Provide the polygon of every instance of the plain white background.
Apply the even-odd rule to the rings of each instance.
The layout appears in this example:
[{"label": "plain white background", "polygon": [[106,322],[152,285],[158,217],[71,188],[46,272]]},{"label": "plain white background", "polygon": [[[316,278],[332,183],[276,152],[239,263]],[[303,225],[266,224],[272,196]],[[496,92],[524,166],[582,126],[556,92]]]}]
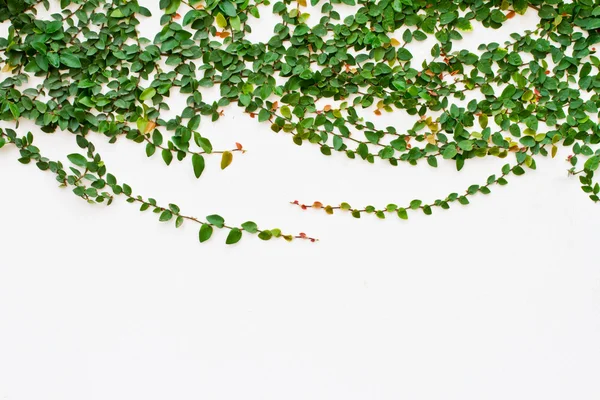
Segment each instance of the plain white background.
[{"label": "plain white background", "polygon": [[[101,136],[92,136],[111,171],[143,195],[179,204],[184,212],[199,217],[218,212],[234,225],[251,218],[264,227],[279,227],[290,233],[305,232],[320,238],[320,243],[264,241],[249,236],[234,246],[224,246],[224,233],[202,246],[197,241],[197,227],[186,223],[179,231],[119,199],[111,207],[88,205],[65,189],[59,189],[51,174],[17,163],[18,153],[8,146],[0,150],[0,249],[0,400],[147,399],[294,399],[529,400],[596,399],[600,398],[600,267],[597,256],[600,211],[581,191],[576,179],[567,177],[566,150],[555,159],[538,159],[538,168],[485,196],[475,196],[470,206],[435,212],[432,217],[415,214],[407,221],[304,212],[288,204],[291,200],[384,205],[392,201],[403,205],[414,198],[433,200],[480,182],[500,169],[503,160],[476,160],[458,174],[450,162],[437,168],[368,164],[338,155],[323,157],[315,147],[294,145],[288,135],[276,134],[231,106],[219,123],[202,122],[201,130],[221,149],[240,141],[249,152],[235,155],[232,166],[219,172],[217,158],[209,159],[205,176],[196,181],[188,161],[165,166],[159,156],[147,159],[142,146],[123,140],[112,146]],[[45,135],[33,125],[22,124],[21,134],[31,129],[40,148],[49,158],[63,158],[77,148],[68,132]],[[478,30],[456,46],[476,49],[478,42],[507,40],[509,33],[535,27],[535,14],[515,18],[500,31]],[[399,111],[390,119],[399,129],[412,125],[410,117]],[[268,38],[273,26],[267,17],[254,34]],[[172,108],[183,108],[184,98],[173,97]],[[428,48],[415,46],[420,57],[427,58]],[[158,29],[158,24],[145,23],[143,29]]]}]

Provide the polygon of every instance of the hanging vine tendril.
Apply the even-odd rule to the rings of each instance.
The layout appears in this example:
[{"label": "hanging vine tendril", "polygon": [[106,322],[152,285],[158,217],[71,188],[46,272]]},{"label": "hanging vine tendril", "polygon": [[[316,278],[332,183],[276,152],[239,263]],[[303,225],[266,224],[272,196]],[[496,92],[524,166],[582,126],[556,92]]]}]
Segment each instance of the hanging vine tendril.
[{"label": "hanging vine tendril", "polygon": [[[578,176],[584,192],[597,203],[600,185],[592,179],[600,164],[599,141],[600,63],[594,46],[600,41],[600,7],[595,0],[577,0],[572,2],[531,0],[453,1],[408,0],[358,1],[286,0],[277,2],[241,0],[160,0],[162,30],[152,40],[141,37],[137,28],[151,14],[140,0],[60,0],[61,12],[38,18],[38,11],[50,7],[49,0],[0,0],[0,19],[10,24],[8,36],[0,39],[0,120],[15,124],[16,129],[0,129],[0,146],[16,145],[22,164],[35,163],[40,170],[52,172],[61,186],[71,187],[76,195],[89,202],[110,204],[117,195],[159,215],[159,221],[174,221],[177,228],[186,221],[199,224],[199,241],[209,240],[215,228],[228,230],[227,244],[237,243],[246,231],[266,240],[276,237],[316,240],[304,234],[282,234],[279,229],[261,229],[252,221],[232,227],[217,213],[200,219],[183,214],[176,204],[160,205],[153,198],[143,198],[109,172],[92,142],[94,135],[103,134],[114,144],[120,137],[143,145],[149,158],[159,152],[164,163],[190,160],[195,177],[202,176],[206,163],[217,157],[223,170],[245,149],[238,143],[228,149],[216,150],[200,130],[201,120],[218,121],[227,105],[235,103],[251,118],[290,135],[296,145],[311,144],[327,157],[335,151],[357,160],[416,164],[423,161],[436,168],[439,160],[452,160],[459,171],[471,159],[490,156],[513,160],[485,181],[429,203],[418,200],[399,205],[353,207],[345,202],[335,205],[293,203],[301,208],[319,208],[330,214],[343,209],[358,218],[365,212],[384,218],[392,213],[405,220],[412,209],[430,215],[435,207],[447,209],[451,203],[469,204],[469,196],[489,193],[494,185],[506,185],[508,175],[522,175],[541,156],[555,156],[559,146],[572,146],[568,173]],[[536,29],[524,35],[513,33],[509,42],[480,44],[477,54],[454,46],[477,25],[496,30],[507,20],[532,11],[540,18]],[[81,152],[68,155],[69,167],[44,157],[33,143],[33,133],[16,134],[21,119],[31,120],[45,133],[61,130],[72,132]],[[281,18],[268,42],[251,42],[251,21],[269,9]],[[399,110],[418,118],[407,131],[376,126],[377,116]],[[416,66],[409,46],[432,37],[431,58]],[[168,98],[178,93],[187,96],[185,109],[170,110]],[[204,102],[202,89],[219,86],[219,100]],[[340,5],[353,6],[354,14],[343,19],[336,9]],[[319,13],[318,22],[309,24],[309,10]],[[165,116],[175,110],[176,117]],[[33,77],[43,82],[36,86]]]}]

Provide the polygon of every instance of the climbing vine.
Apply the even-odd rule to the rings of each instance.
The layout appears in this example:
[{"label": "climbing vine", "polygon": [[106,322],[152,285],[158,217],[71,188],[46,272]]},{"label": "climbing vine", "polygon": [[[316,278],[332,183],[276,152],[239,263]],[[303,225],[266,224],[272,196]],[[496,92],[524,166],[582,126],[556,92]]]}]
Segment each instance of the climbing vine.
[{"label": "climbing vine", "polygon": [[[277,229],[260,229],[252,220],[235,227],[216,213],[201,219],[184,214],[176,204],[159,204],[155,199],[143,197],[109,171],[92,141],[104,134],[112,144],[123,138],[143,145],[148,158],[159,154],[165,164],[188,161],[197,179],[213,164],[225,170],[244,149],[238,142],[229,149],[214,149],[200,126],[223,117],[224,108],[234,103],[250,117],[269,126],[272,131],[287,133],[296,145],[312,145],[327,157],[335,152],[370,163],[382,160],[391,164],[425,162],[435,169],[444,159],[453,162],[460,171],[466,162],[483,157],[506,158],[507,163],[487,180],[429,203],[416,199],[407,204],[356,207],[344,202],[334,205],[292,202],[300,207],[321,209],[330,214],[343,210],[358,218],[365,213],[382,218],[392,214],[406,220],[411,210],[419,210],[428,215],[436,208],[448,209],[452,203],[468,204],[470,195],[490,193],[494,185],[506,185],[508,177],[536,168],[536,158],[556,155],[559,146],[571,147],[567,171],[578,178],[584,192],[597,203],[600,187],[593,175],[600,165],[599,128],[600,61],[594,47],[600,40],[600,7],[596,0],[578,0],[568,3],[557,0],[381,0],[285,0],[271,3],[267,0],[160,0],[160,32],[152,39],[141,37],[138,26],[152,15],[142,0],[56,0],[62,11],[40,18],[37,13],[50,7],[50,0],[0,0],[0,20],[9,25],[7,37],[0,37],[0,120],[13,125],[0,130],[0,146],[16,146],[22,162],[52,173],[59,183],[87,202],[111,204],[117,196],[156,214],[161,222],[172,221],[177,228],[186,222],[199,224],[199,241],[209,240],[215,229],[228,230],[226,244],[237,243],[245,232],[266,240],[273,238],[316,240],[304,234],[288,235]],[[512,33],[510,42],[481,44],[476,53],[460,48],[460,40],[477,26],[492,30],[529,11],[539,16],[538,28],[523,35]],[[30,133],[18,134],[20,120],[32,120],[42,132],[71,131],[81,152],[67,155],[65,163],[44,157]],[[280,18],[268,42],[251,42],[252,21],[271,11]],[[418,118],[408,130],[377,126],[378,116],[398,110]],[[409,45],[428,42],[433,39],[430,58],[417,66]],[[172,111],[168,99],[178,93],[186,96],[186,108]],[[203,88],[218,87],[218,101],[204,101]],[[339,7],[353,7],[353,14],[342,18]]]}]

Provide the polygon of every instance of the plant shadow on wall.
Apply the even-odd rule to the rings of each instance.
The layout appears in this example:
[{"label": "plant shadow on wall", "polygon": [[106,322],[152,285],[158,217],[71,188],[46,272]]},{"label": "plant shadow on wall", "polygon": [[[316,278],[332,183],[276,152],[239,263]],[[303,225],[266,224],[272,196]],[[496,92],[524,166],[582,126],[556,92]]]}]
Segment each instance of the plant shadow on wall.
[{"label": "plant shadow on wall", "polygon": [[[600,185],[592,179],[600,164],[598,115],[600,103],[600,59],[594,56],[600,37],[600,6],[593,0],[577,0],[570,3],[537,0],[449,1],[411,0],[356,1],[288,0],[275,2],[240,0],[160,0],[162,30],[152,40],[139,36],[138,27],[151,12],[136,0],[60,0],[61,11],[38,19],[38,10],[49,9],[49,0],[0,0],[0,19],[10,24],[7,37],[0,38],[0,61],[3,75],[0,85],[0,120],[12,122],[16,129],[0,129],[0,146],[17,146],[22,164],[34,163],[40,170],[52,172],[59,183],[87,202],[110,204],[118,196],[158,215],[158,220],[180,226],[186,221],[199,224],[199,242],[209,241],[215,228],[228,230],[226,244],[236,244],[246,232],[267,241],[272,238],[317,240],[304,234],[290,235],[275,229],[260,229],[252,220],[232,227],[217,213],[200,219],[183,214],[176,204],[163,205],[135,193],[129,185],[118,181],[103,162],[92,141],[94,134],[106,135],[112,144],[122,137],[141,144],[149,157],[159,154],[165,163],[190,160],[194,175],[199,178],[210,161],[226,169],[243,146],[217,150],[199,130],[201,119],[219,120],[225,107],[235,102],[250,117],[290,135],[297,146],[308,142],[328,157],[334,150],[363,161],[387,160],[390,164],[426,162],[435,169],[439,159],[453,160],[459,171],[467,161],[481,157],[508,158],[508,163],[485,181],[429,203],[418,200],[400,205],[354,207],[345,202],[335,205],[293,203],[304,209],[317,208],[331,214],[340,209],[359,219],[364,212],[382,218],[394,214],[405,220],[413,209],[429,215],[434,208],[448,209],[452,203],[468,204],[470,195],[490,193],[492,186],[507,184],[507,177],[536,168],[536,157],[555,156],[558,146],[572,146],[568,173],[577,176],[585,193],[597,203]],[[523,35],[513,33],[509,42],[480,44],[477,54],[452,47],[478,24],[492,30],[532,9],[540,19],[536,29]],[[81,151],[67,156],[68,164],[46,158],[35,145],[32,132],[20,136],[16,131],[21,119],[32,120],[46,134],[58,129],[71,131]],[[393,127],[380,128],[360,114],[374,108],[373,117],[399,109],[419,117],[413,127],[402,132]],[[269,41],[254,43],[246,38],[252,31],[248,21],[270,11],[280,18]],[[407,45],[434,38],[430,59],[417,66]],[[170,119],[167,98],[178,93],[186,95],[186,107]],[[219,100],[205,103],[201,88],[219,87]],[[355,13],[342,19],[338,11],[341,4],[355,6]],[[308,24],[308,9],[320,11],[318,23]],[[43,83],[31,84],[35,77]]]}]

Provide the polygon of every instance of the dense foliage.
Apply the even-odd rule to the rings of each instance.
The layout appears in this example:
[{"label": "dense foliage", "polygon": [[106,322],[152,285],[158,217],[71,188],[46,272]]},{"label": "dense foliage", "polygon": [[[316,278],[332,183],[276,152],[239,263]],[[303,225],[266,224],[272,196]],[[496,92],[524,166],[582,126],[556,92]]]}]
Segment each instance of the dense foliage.
[{"label": "dense foliage", "polygon": [[[231,102],[274,131],[288,133],[297,145],[307,143],[318,147],[325,156],[339,151],[351,159],[416,164],[422,161],[437,168],[439,159],[453,160],[459,171],[468,160],[489,156],[509,159],[501,171],[482,183],[429,203],[417,199],[405,205],[353,207],[346,203],[333,206],[317,202],[299,207],[349,211],[355,218],[370,212],[382,219],[392,213],[405,220],[412,209],[431,214],[434,207],[446,209],[454,202],[468,205],[470,195],[490,193],[492,185],[506,185],[508,175],[522,175],[541,156],[556,156],[557,146],[572,146],[569,173],[578,175],[583,189],[594,202],[599,200],[600,185],[592,180],[600,162],[600,152],[593,148],[600,140],[598,121],[600,102],[600,59],[594,56],[596,43],[600,42],[600,7],[595,0],[578,0],[568,3],[557,0],[384,0],[380,1],[352,0],[286,0],[277,2],[241,0],[160,0],[162,30],[151,40],[139,36],[138,27],[150,13],[141,0],[60,0],[62,12],[38,19],[37,11],[49,6],[48,0],[0,0],[0,19],[10,22],[9,36],[0,39],[0,61],[5,77],[0,83],[0,119],[18,124],[21,119],[33,120],[43,132],[71,131],[82,152],[68,155],[69,166],[45,158],[34,144],[31,132],[21,136],[13,129],[0,130],[0,147],[10,143],[19,149],[21,162],[52,172],[60,183],[88,202],[110,204],[117,195],[159,215],[160,221],[174,221],[178,227],[186,220],[200,224],[199,241],[209,240],[215,228],[229,230],[227,244],[237,243],[245,231],[266,240],[272,237],[313,239],[302,233],[293,237],[275,229],[260,230],[253,221],[230,227],[219,214],[200,219],[183,215],[177,205],[160,206],[153,198],[142,198],[108,171],[92,142],[94,134],[106,135],[112,144],[122,137],[143,145],[149,157],[159,153],[166,164],[189,159],[195,176],[201,177],[207,160],[217,156],[221,169],[227,168],[242,145],[228,150],[215,150],[200,129],[201,119],[216,121]],[[453,47],[478,24],[490,30],[529,10],[540,17],[536,31],[511,35],[511,42],[482,44],[477,54]],[[281,18],[267,43],[249,42],[250,21],[270,9]],[[377,116],[398,109],[420,117],[411,129],[400,131],[394,127],[376,127]],[[406,45],[435,37],[430,59],[416,66]],[[167,120],[168,98],[179,93],[187,96],[186,107]],[[220,98],[217,102],[203,102],[202,88],[218,86]],[[354,6],[355,14],[341,19],[338,6]],[[320,13],[317,24],[307,24],[309,7]],[[37,86],[30,83],[34,75],[43,81]]]}]

